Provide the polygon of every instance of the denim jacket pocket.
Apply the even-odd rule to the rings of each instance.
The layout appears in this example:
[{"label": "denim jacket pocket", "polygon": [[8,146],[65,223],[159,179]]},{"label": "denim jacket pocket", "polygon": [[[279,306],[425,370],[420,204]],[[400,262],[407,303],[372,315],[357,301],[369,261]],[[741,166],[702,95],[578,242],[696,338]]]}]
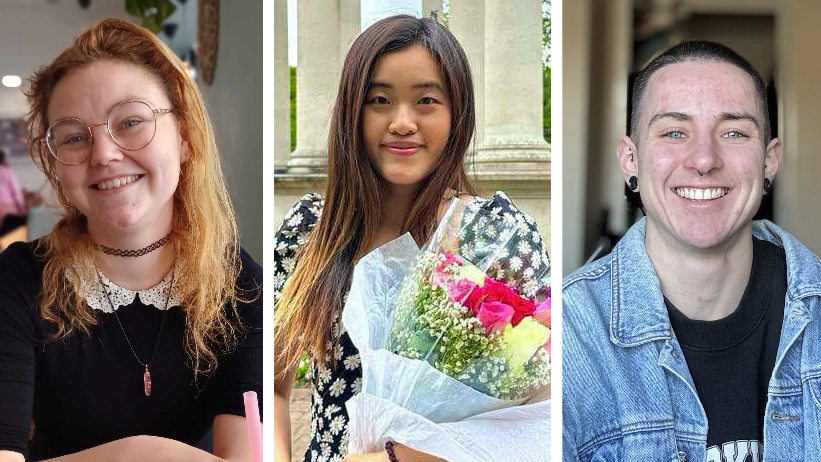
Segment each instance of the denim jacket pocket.
[{"label": "denim jacket pocket", "polygon": [[[681,462],[680,454],[685,454],[678,451],[674,430],[671,422],[669,426],[659,426],[655,428],[648,424],[646,428],[626,429],[602,436],[581,447],[577,459],[581,462]],[[683,460],[687,460],[685,455]]]}]

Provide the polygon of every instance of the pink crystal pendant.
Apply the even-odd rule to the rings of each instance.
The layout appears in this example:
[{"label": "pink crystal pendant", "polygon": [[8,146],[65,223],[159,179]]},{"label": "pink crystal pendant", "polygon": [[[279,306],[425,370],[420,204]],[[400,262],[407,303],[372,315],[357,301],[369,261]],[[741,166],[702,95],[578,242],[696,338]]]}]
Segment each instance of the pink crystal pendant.
[{"label": "pink crystal pendant", "polygon": [[144,385],[144,391],[146,396],[149,396],[151,393],[151,376],[148,370],[148,366],[146,364],[145,368],[145,372],[143,377]]}]

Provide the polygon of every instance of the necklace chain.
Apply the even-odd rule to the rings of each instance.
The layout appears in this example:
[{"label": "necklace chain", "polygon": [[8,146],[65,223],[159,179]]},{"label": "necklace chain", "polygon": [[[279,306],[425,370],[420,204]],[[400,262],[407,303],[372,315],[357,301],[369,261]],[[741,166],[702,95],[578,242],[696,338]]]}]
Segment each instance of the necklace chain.
[{"label": "necklace chain", "polygon": [[139,257],[151,252],[163,246],[169,242],[171,238],[171,232],[169,234],[155,242],[141,249],[133,250],[126,250],[110,248],[101,244],[96,244],[99,250],[106,254],[123,257]]},{"label": "necklace chain", "polygon": [[120,326],[126,340],[135,358],[139,363],[147,368],[153,361],[156,354],[161,336],[164,323],[164,320],[168,310],[168,306],[174,282],[176,267],[172,271],[172,276],[169,288],[165,289],[166,300],[161,321],[160,329],[152,356],[148,363],[143,363],[137,355],[130,341],[118,316],[116,309],[111,301],[107,288],[103,283],[98,271],[98,277],[105,293],[108,301]]}]

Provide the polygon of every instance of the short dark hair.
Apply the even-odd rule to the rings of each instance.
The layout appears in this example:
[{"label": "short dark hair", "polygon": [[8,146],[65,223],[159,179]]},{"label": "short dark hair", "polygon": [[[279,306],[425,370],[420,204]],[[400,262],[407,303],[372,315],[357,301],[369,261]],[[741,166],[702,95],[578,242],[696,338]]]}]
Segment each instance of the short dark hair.
[{"label": "short dark hair", "polygon": [[756,89],[757,97],[764,121],[764,135],[763,140],[765,144],[770,140],[771,130],[766,88],[760,75],[748,61],[731,49],[721,44],[707,41],[692,41],[679,44],[669,49],[654,59],[643,69],[637,75],[633,85],[630,135],[634,143],[638,143],[639,120],[642,108],[642,99],[650,79],[655,72],[668,65],[683,62],[692,62],[701,61],[725,63],[737,67],[747,73],[751,78]]},{"label": "short dark hair", "polygon": [[0,149],[0,165],[6,164],[5,163],[7,155],[5,151],[6,150]]}]

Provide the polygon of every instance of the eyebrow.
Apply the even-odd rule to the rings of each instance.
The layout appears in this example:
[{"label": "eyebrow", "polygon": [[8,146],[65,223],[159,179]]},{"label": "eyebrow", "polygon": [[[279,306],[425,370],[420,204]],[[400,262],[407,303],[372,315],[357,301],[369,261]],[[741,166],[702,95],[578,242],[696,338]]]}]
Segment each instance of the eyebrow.
[{"label": "eyebrow", "polygon": [[648,127],[652,126],[655,122],[659,120],[668,118],[680,121],[691,121],[692,119],[690,115],[680,112],[663,112],[654,115],[650,120],[648,124]]},{"label": "eyebrow", "polygon": [[758,120],[752,115],[748,113],[744,112],[734,112],[732,113],[724,113],[720,114],[719,119],[723,121],[732,121],[745,120],[749,121],[755,125],[756,129],[760,129]]},{"label": "eyebrow", "polygon": [[[413,89],[430,89],[437,90],[444,94],[446,93],[441,85],[437,82],[433,81],[423,82],[415,84],[410,87]],[[391,89],[394,88],[394,85],[386,82],[373,81],[370,85],[370,89],[379,88]]]},{"label": "eyebrow", "polygon": [[[717,118],[722,121],[734,121],[745,120],[755,124],[756,129],[760,129],[758,120],[751,114],[744,112],[723,112]],[[674,112],[664,112],[656,114],[652,117],[647,127],[654,125],[652,124],[659,120],[668,118],[680,121],[684,121],[687,122],[692,120],[691,116],[685,113],[672,111]]]}]

